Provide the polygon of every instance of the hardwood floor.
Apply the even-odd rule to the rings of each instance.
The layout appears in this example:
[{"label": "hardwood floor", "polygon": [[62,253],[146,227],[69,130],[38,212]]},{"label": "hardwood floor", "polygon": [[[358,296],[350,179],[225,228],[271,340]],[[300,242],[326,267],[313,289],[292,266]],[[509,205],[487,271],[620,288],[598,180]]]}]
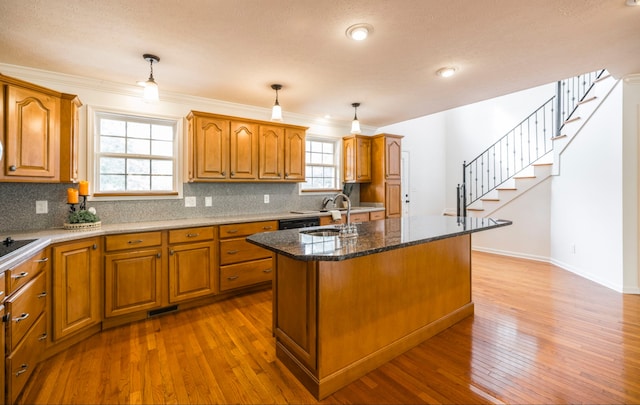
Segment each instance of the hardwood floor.
[{"label": "hardwood floor", "polygon": [[[404,404],[411,403],[640,403],[640,296],[620,294],[548,264],[473,252],[473,295],[475,314],[393,360],[325,399],[322,403]],[[252,403],[318,403],[276,358],[271,329],[271,291],[267,290],[206,306],[166,315],[102,332],[42,363],[25,389],[22,403],[77,404],[104,403],[161,404]]]}]

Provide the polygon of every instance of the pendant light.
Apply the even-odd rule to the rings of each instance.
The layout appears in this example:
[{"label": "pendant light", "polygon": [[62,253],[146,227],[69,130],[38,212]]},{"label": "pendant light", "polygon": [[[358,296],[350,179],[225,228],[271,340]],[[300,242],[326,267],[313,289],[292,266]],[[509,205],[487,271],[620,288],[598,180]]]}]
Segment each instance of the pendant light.
[{"label": "pendant light", "polygon": [[271,120],[274,121],[282,121],[282,110],[278,100],[278,91],[282,89],[282,85],[278,84],[272,84],[270,87],[276,91],[276,95],[275,104],[273,105],[272,112]]},{"label": "pendant light", "polygon": [[352,122],[351,129],[351,133],[354,134],[360,134],[361,130],[360,128],[360,124],[357,117],[357,109],[360,105],[360,103],[352,103],[352,107],[354,107],[354,118]]},{"label": "pendant light", "polygon": [[144,84],[144,99],[150,101],[158,101],[159,97],[158,86],[154,79],[153,74],[153,62],[159,63],[160,59],[156,56],[151,54],[144,54],[143,58],[150,63],[150,75],[148,79]]}]

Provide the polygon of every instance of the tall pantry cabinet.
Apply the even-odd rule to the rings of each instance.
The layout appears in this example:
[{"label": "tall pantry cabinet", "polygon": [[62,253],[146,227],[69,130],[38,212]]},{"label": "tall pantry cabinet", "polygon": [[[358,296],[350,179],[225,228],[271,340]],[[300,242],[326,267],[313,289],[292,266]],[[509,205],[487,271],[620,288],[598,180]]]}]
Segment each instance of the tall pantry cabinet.
[{"label": "tall pantry cabinet", "polygon": [[360,189],[360,198],[361,202],[375,203],[383,203],[385,208],[385,214],[386,218],[400,217],[402,213],[401,170],[401,141],[404,136],[388,134],[379,134],[371,137],[372,146],[371,147],[371,182],[361,184]]}]

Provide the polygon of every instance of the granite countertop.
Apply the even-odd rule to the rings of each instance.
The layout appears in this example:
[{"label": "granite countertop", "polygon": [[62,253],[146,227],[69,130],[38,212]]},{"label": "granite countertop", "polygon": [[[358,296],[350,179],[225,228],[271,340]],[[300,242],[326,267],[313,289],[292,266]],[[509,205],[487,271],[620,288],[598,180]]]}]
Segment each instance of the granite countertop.
[{"label": "granite countertop", "polygon": [[[109,224],[102,224],[99,229],[87,231],[74,231],[61,228],[55,228],[32,231],[4,233],[0,234],[0,241],[10,236],[15,240],[35,240],[33,242],[4,256],[0,257],[0,272],[20,263],[26,258],[51,244],[76,240],[96,236],[134,232],[144,232],[193,227],[273,220],[330,216],[330,212],[315,210],[296,211],[269,213],[247,214],[240,214],[232,216],[207,217],[141,222]],[[352,208],[351,213],[382,211],[383,207],[368,207],[364,206]]]},{"label": "granite countertop", "polygon": [[[338,261],[413,245],[421,244],[437,240],[496,228],[511,225],[512,221],[487,218],[461,218],[449,216],[417,216],[371,221],[357,225],[358,236],[345,238],[338,236],[315,236],[306,234],[300,229],[283,230],[278,232],[260,233],[247,237],[247,241],[277,253],[302,261]],[[320,226],[322,227],[305,228],[305,230],[335,228],[335,226]]]}]

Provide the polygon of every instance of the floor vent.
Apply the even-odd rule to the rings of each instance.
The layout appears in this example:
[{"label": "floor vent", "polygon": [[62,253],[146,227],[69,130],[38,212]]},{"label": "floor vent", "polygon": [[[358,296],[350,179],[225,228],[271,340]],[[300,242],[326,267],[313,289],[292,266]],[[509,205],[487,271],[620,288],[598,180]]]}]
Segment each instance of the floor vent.
[{"label": "floor vent", "polygon": [[178,306],[176,305],[172,305],[174,306],[170,306],[154,310],[152,310],[148,312],[148,316],[151,317],[158,315],[164,314],[170,312],[176,311],[178,310]]}]

